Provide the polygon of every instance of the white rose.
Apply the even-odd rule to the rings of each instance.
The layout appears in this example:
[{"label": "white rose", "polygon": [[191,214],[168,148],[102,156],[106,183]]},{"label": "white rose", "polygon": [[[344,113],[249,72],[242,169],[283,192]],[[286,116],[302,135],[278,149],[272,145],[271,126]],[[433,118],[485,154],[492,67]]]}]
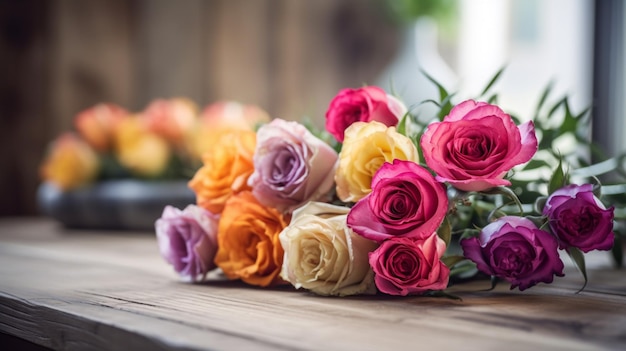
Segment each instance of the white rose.
[{"label": "white rose", "polygon": [[346,226],[346,218],[350,208],[337,206],[319,202],[311,202],[294,211],[291,223],[280,233],[279,238],[284,250],[284,256],[281,277],[289,282],[297,288],[304,288],[320,295],[330,295],[345,296],[359,294],[372,294],[376,292],[373,280],[373,273],[368,261],[368,253],[376,249],[376,243],[357,235]]}]

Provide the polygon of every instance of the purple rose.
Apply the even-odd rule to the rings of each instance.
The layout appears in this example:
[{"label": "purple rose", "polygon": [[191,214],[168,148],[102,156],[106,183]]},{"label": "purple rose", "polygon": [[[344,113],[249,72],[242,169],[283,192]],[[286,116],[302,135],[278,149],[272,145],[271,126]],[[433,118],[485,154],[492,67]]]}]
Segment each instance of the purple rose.
[{"label": "purple rose", "polygon": [[347,221],[348,226],[356,233],[368,239],[378,242],[395,237],[410,237],[424,239],[431,236],[441,224],[448,209],[448,200],[444,186],[435,179],[426,169],[414,162],[395,159],[392,163],[384,163],[373,177],[371,185],[372,192],[362,199],[358,201],[348,214]]},{"label": "purple rose", "polygon": [[558,237],[560,248],[576,247],[585,252],[593,250],[608,250],[612,248],[614,241],[613,225],[614,207],[607,209],[593,193],[593,187],[590,183],[583,185],[569,185],[557,190],[548,197],[542,213],[549,218],[549,225],[553,233]]},{"label": "purple rose", "polygon": [[504,216],[483,228],[479,236],[462,240],[461,244],[465,257],[476,263],[478,269],[487,274],[505,279],[511,283],[511,289],[518,287],[520,291],[533,286],[540,282],[551,283],[554,275],[563,276],[563,264],[559,257],[557,240],[548,232],[538,229],[534,223],[526,218],[511,216]]},{"label": "purple rose", "polygon": [[191,282],[202,280],[210,270],[216,267],[214,260],[217,250],[217,232],[219,216],[194,205],[189,205],[183,211],[171,206],[166,206],[160,219],[156,221],[155,226],[157,239],[160,252],[163,257],[183,279]]},{"label": "purple rose", "polygon": [[316,137],[301,124],[280,119],[276,119],[261,127],[257,133],[257,143],[253,160],[255,170],[247,182],[252,188],[253,194],[262,205],[275,208],[282,212],[288,212],[310,201],[319,200],[331,190],[334,184],[334,170],[338,155],[328,144]]}]

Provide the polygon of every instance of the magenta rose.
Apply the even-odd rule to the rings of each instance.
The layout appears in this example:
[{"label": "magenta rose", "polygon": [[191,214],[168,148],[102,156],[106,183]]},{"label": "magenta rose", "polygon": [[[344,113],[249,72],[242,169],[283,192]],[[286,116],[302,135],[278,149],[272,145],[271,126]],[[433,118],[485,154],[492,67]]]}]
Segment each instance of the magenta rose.
[{"label": "magenta rose", "polygon": [[612,248],[614,241],[613,225],[614,211],[613,207],[607,209],[593,193],[593,187],[590,183],[582,185],[569,185],[557,190],[550,195],[543,210],[543,214],[548,217],[550,229],[558,237],[560,248],[565,249],[572,247],[578,248],[585,253],[594,249],[601,250],[608,250]]},{"label": "magenta rose", "polygon": [[530,220],[522,217],[505,216],[491,223],[483,228],[479,236],[462,240],[461,244],[465,257],[476,263],[478,270],[487,274],[505,279],[511,283],[511,289],[518,287],[521,291],[533,286],[540,282],[551,283],[554,275],[563,276],[563,264],[559,257],[557,240],[549,233],[540,229]]},{"label": "magenta rose", "polygon": [[161,218],[156,221],[155,225],[157,240],[160,252],[163,257],[184,280],[192,282],[202,280],[210,270],[216,267],[214,260],[217,250],[217,232],[219,216],[194,205],[189,205],[183,211],[171,206],[165,207]]},{"label": "magenta rose", "polygon": [[395,238],[385,241],[374,251],[369,254],[369,262],[375,274],[374,280],[378,290],[387,294],[405,296],[411,294],[421,294],[433,290],[441,290],[447,288],[450,270],[441,260],[446,248],[444,241],[434,234],[424,239],[400,238]]},{"label": "magenta rose", "polygon": [[463,191],[482,191],[493,187],[512,184],[503,178],[507,172],[515,166],[529,161],[537,150],[538,145],[532,120],[517,127],[512,118],[498,107],[487,103],[468,100],[455,106],[443,121],[430,124],[421,139],[421,145],[426,163],[436,174],[439,181],[446,182]]},{"label": "magenta rose", "polygon": [[395,126],[407,111],[403,103],[380,88],[375,86],[368,86],[356,89],[342,89],[332,100],[326,113],[326,130],[340,142],[343,142],[344,136],[344,131],[353,123],[359,121],[365,122],[376,121],[380,122],[388,126]]},{"label": "magenta rose", "polygon": [[356,233],[368,239],[378,242],[395,237],[410,237],[423,239],[432,235],[441,224],[448,209],[448,200],[444,186],[436,180],[426,169],[414,162],[395,159],[392,163],[385,163],[373,176],[371,186],[372,192],[357,202],[350,211],[347,218],[347,225]]},{"label": "magenta rose", "polygon": [[282,212],[290,211],[310,201],[320,200],[323,196],[327,195],[334,185],[334,170],[338,155],[331,147],[308,131],[304,126],[296,122],[290,122],[280,119],[276,119],[258,129],[256,147],[253,159],[255,170],[247,182],[252,188],[252,192],[259,202],[266,206],[275,208]]}]

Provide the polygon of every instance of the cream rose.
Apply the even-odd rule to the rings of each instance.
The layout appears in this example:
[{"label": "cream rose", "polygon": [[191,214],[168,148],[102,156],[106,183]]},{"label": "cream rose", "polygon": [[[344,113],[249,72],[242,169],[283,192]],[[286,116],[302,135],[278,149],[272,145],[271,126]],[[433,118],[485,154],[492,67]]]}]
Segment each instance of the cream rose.
[{"label": "cream rose", "polygon": [[294,211],[291,223],[280,233],[279,238],[284,251],[283,267],[281,273],[282,278],[288,281],[297,288],[304,288],[320,295],[328,295],[345,296],[359,294],[372,294],[376,292],[372,270],[368,262],[368,253],[376,249],[377,243],[358,236],[346,226],[346,218],[349,208],[317,202],[311,202]]},{"label": "cream rose", "polygon": [[388,127],[381,123],[375,122],[356,122],[346,129],[344,143],[339,158],[338,167],[335,176],[337,195],[344,202],[356,202],[371,192],[371,184],[373,176],[380,167],[386,162],[392,162],[397,159],[411,161],[419,164],[419,157],[416,147],[409,138],[397,132],[395,127]]}]

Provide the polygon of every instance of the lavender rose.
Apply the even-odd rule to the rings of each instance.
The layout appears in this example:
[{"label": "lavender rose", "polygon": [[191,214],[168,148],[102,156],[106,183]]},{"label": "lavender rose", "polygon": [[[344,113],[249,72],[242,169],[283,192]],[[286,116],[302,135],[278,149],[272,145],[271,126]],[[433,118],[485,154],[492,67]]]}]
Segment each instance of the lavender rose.
[{"label": "lavender rose", "polygon": [[155,226],[158,245],[162,256],[184,280],[193,282],[203,280],[208,272],[216,267],[214,260],[217,250],[217,230],[219,220],[218,216],[195,205],[189,205],[183,211],[171,206],[165,207],[161,218],[156,221]]},{"label": "lavender rose", "polygon": [[426,163],[437,175],[437,180],[449,183],[460,190],[469,191],[480,191],[499,186],[512,184],[503,178],[507,172],[515,166],[529,161],[537,150],[538,145],[534,129],[534,124],[530,121],[517,127],[511,117],[495,105],[467,100],[455,106],[443,121],[430,124],[420,141]]},{"label": "lavender rose", "polygon": [[554,275],[563,276],[563,264],[559,257],[556,239],[548,232],[538,229],[534,223],[526,218],[511,216],[504,216],[483,228],[479,236],[462,240],[461,244],[465,257],[475,262],[479,270],[487,274],[503,278],[511,283],[511,289],[518,287],[521,291],[533,286],[540,282],[551,283]]},{"label": "lavender rose", "polygon": [[585,252],[593,250],[608,250],[612,248],[614,241],[613,225],[614,211],[613,207],[607,209],[593,193],[593,187],[590,183],[582,185],[569,185],[557,190],[550,195],[543,210],[543,214],[548,217],[550,229],[558,237],[560,248],[576,247]]},{"label": "lavender rose", "polygon": [[253,161],[255,170],[247,182],[252,188],[252,193],[263,205],[275,208],[282,212],[288,212],[310,201],[319,200],[331,190],[334,184],[334,169],[338,155],[330,146],[310,133],[304,126],[296,122],[290,122],[280,119],[276,119],[261,127],[257,133],[257,143]]},{"label": "lavender rose", "polygon": [[425,239],[395,238],[385,241],[374,251],[369,254],[369,261],[375,274],[375,284],[379,291],[388,294],[405,296],[411,294],[422,294],[431,290],[441,290],[446,288],[449,280],[449,268],[440,260],[446,249],[445,242],[434,233]]},{"label": "lavender rose", "polygon": [[395,237],[411,237],[423,239],[432,235],[441,224],[448,209],[448,200],[444,186],[436,180],[426,169],[414,162],[395,159],[392,163],[384,163],[375,174],[371,184],[372,192],[362,199],[358,201],[348,214],[347,221],[348,226],[358,234],[366,238],[378,242]]}]

